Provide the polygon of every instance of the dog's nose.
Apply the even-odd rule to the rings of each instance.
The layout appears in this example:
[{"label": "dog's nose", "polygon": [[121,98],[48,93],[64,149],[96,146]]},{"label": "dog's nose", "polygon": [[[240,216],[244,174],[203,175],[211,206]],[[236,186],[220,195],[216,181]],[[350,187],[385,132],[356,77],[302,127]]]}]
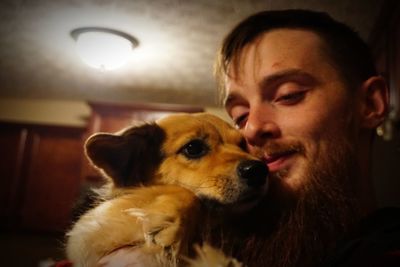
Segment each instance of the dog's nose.
[{"label": "dog's nose", "polygon": [[246,180],[247,184],[248,185],[252,187],[258,187],[264,185],[266,182],[268,173],[269,173],[267,166],[261,161],[253,160],[245,160],[247,161],[243,161],[238,165],[237,172],[239,177]]}]

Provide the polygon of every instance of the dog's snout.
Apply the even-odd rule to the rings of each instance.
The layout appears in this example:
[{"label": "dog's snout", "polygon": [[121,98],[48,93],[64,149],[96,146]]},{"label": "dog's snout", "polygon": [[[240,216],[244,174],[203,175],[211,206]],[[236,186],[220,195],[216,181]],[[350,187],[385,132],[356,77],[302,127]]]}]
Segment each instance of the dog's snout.
[{"label": "dog's snout", "polygon": [[243,161],[238,165],[237,172],[239,177],[245,180],[246,180],[248,186],[254,187],[258,187],[263,185],[266,183],[267,179],[268,172],[269,172],[267,167],[262,161],[252,160],[245,160],[247,161]]}]

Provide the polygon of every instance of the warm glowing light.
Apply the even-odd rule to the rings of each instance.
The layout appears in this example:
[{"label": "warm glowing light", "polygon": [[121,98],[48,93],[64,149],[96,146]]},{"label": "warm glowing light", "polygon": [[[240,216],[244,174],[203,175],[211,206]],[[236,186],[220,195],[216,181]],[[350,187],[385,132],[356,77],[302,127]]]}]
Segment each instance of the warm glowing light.
[{"label": "warm glowing light", "polygon": [[137,45],[137,41],[131,37],[121,32],[107,29],[93,28],[83,28],[72,31],[71,35],[73,36],[76,42],[77,53],[85,63],[94,68],[105,70],[112,70],[123,66],[129,59],[133,48]]}]

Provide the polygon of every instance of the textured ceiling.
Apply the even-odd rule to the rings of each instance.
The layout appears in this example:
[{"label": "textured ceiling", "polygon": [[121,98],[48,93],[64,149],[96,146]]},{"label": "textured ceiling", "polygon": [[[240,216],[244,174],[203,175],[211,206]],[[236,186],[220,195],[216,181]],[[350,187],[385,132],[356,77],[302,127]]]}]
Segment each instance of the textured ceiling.
[{"label": "textured ceiling", "polygon": [[[142,101],[151,102],[178,103],[215,106],[215,85],[212,75],[212,66],[215,53],[222,38],[233,25],[250,14],[265,9],[306,8],[328,12],[336,18],[347,23],[360,32],[361,36],[367,39],[379,12],[383,0],[340,0],[332,1],[304,0],[300,1],[286,0],[245,1],[241,0],[226,1],[206,0],[191,1],[187,0],[96,0],[1,0],[0,8],[0,98],[36,98],[78,100],[95,100],[119,102],[137,102]],[[133,53],[127,65],[115,71],[103,72],[92,69],[83,64],[76,55],[73,41],[69,34],[72,29],[85,26],[102,26],[124,31],[139,39],[140,45]]]}]

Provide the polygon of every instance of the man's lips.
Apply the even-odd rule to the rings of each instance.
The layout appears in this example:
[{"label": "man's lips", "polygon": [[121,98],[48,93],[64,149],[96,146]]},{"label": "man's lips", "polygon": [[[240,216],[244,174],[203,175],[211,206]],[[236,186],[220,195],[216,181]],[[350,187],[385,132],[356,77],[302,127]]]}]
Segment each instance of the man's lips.
[{"label": "man's lips", "polygon": [[287,167],[287,163],[290,157],[296,153],[295,151],[286,151],[282,152],[276,153],[269,155],[266,154],[264,157],[264,161],[267,165],[270,172],[275,172],[283,168]]}]

